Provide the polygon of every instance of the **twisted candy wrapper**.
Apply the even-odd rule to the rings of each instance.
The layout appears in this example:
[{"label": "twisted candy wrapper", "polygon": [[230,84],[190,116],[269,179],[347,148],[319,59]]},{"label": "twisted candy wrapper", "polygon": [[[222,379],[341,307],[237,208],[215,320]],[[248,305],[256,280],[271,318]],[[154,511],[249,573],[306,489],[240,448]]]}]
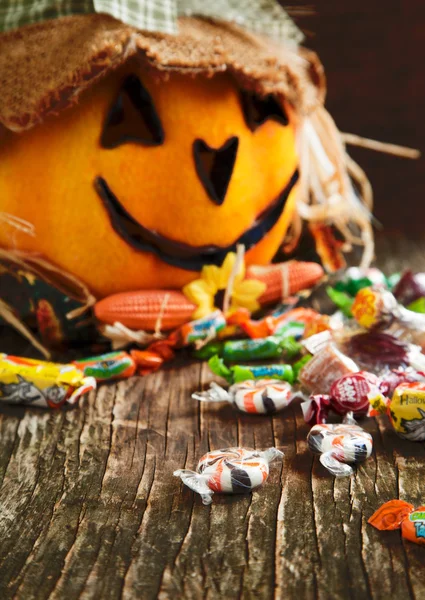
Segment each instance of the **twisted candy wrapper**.
[{"label": "twisted candy wrapper", "polygon": [[264,451],[260,451],[241,448],[228,448],[207,453],[199,461],[196,472],[186,469],[176,470],[173,476],[180,477],[185,485],[195,492],[200,494],[204,505],[212,503],[213,492],[231,494],[246,493],[263,484],[269,475],[269,463],[275,459],[283,456],[282,452],[275,448],[270,448]]},{"label": "twisted candy wrapper", "polygon": [[352,476],[353,472],[353,468],[347,463],[357,463],[365,460],[372,454],[373,443],[371,435],[355,424],[344,423],[335,425],[331,424],[321,425],[315,425],[309,433],[307,440],[309,448],[312,452],[320,455],[320,461],[324,467],[336,477]]},{"label": "twisted candy wrapper", "polygon": [[29,404],[43,407],[58,408],[66,402],[74,405],[81,396],[96,388],[96,380],[92,377],[85,377],[82,372],[73,365],[58,364],[0,354],[0,402],[5,402],[13,404]]},{"label": "twisted candy wrapper", "polygon": [[419,544],[425,544],[425,506],[421,506],[415,509],[413,505],[401,500],[396,499],[385,503],[369,518],[368,523],[380,530],[392,530],[401,529],[402,537],[412,542]]},{"label": "twisted candy wrapper", "polygon": [[209,390],[192,394],[192,398],[199,401],[222,402],[228,402],[242,412],[253,414],[272,414],[285,408],[290,404],[296,395],[291,386],[288,382],[269,379],[262,379],[258,380],[247,380],[243,382],[234,384],[227,391],[216,383],[212,381]]}]

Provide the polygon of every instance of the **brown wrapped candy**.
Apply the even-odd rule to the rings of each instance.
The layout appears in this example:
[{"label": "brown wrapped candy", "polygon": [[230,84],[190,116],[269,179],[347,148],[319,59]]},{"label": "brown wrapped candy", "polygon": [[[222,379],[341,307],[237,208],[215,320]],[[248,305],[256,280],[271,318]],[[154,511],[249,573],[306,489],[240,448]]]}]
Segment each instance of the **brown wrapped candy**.
[{"label": "brown wrapped candy", "polygon": [[329,343],[313,357],[302,369],[299,375],[300,381],[311,393],[330,394],[332,384],[346,374],[358,372],[359,369],[355,362],[338,350],[334,343]]}]

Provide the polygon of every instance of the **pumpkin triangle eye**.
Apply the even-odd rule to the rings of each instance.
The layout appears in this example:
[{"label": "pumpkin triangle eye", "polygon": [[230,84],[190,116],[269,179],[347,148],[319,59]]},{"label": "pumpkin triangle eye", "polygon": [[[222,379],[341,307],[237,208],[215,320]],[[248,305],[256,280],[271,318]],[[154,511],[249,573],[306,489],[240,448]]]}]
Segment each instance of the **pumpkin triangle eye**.
[{"label": "pumpkin triangle eye", "polygon": [[253,92],[241,91],[242,106],[246,123],[250,130],[254,131],[266,121],[271,119],[285,126],[288,125],[289,121],[284,109],[277,101],[273,95],[269,95],[263,98]]},{"label": "pumpkin triangle eye", "polygon": [[224,143],[223,147],[216,149],[212,148],[201,139],[195,140],[193,144],[193,151],[196,170],[199,177],[208,195],[213,202],[218,205],[223,204],[231,178],[236,158],[239,141],[237,137],[232,137]]},{"label": "pumpkin triangle eye", "polygon": [[131,75],[125,79],[119,92],[109,111],[105,121],[101,138],[101,145],[105,148],[114,148],[126,142],[133,142],[151,146],[162,144],[165,137],[161,122],[154,106],[152,98],[137,76]]}]

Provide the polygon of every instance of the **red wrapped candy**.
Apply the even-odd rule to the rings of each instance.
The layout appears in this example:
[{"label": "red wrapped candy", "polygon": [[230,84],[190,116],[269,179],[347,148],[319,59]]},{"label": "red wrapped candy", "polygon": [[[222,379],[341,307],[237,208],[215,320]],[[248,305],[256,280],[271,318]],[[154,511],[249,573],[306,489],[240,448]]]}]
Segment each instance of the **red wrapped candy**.
[{"label": "red wrapped candy", "polygon": [[348,374],[335,381],[331,388],[330,395],[332,408],[338,413],[344,415],[348,412],[352,412],[356,415],[366,415],[369,409],[370,399],[377,395],[381,396],[380,387],[380,379],[375,375],[366,371],[361,371],[357,373]]},{"label": "red wrapped candy", "polygon": [[302,409],[306,422],[312,425],[326,423],[331,410],[341,415],[351,414],[359,417],[364,416],[368,413],[370,402],[378,397],[383,398],[382,392],[380,388],[381,380],[374,374],[364,371],[360,371],[356,373],[349,373],[339,378],[332,384],[329,394],[312,395],[307,402],[302,403]]}]

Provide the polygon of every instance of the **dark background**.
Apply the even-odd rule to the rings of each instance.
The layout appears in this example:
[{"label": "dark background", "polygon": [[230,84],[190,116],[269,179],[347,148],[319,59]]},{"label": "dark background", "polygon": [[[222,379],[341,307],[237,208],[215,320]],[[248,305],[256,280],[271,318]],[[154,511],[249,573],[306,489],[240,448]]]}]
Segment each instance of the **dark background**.
[{"label": "dark background", "polygon": [[[346,0],[317,0],[313,7],[315,15],[296,17],[297,24],[308,34],[304,44],[316,51],[324,64],[328,82],[327,108],[334,118],[340,130],[379,140],[418,148],[425,153],[425,0],[358,0],[350,2]],[[398,158],[349,146],[349,153],[366,171],[373,185],[375,196],[375,214],[388,233],[398,231],[416,237],[425,235],[425,155],[415,161]],[[306,4],[293,2],[294,6]]]}]

